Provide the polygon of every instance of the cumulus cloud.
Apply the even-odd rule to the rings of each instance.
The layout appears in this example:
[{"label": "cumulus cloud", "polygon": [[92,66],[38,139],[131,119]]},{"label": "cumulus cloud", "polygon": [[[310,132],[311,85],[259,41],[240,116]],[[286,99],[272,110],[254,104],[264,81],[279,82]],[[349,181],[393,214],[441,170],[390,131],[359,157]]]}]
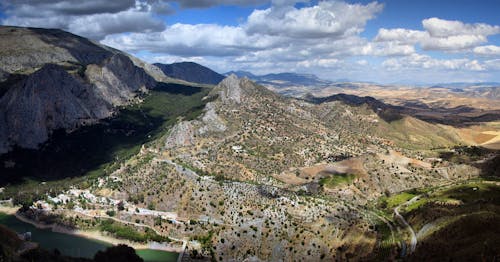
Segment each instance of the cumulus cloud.
[{"label": "cumulus cloud", "polygon": [[370,42],[363,46],[358,52],[354,52],[355,54],[360,55],[384,56],[404,56],[409,55],[415,53],[415,48],[411,45],[394,42],[388,42],[382,43]]},{"label": "cumulus cloud", "polygon": [[417,54],[413,54],[408,56],[400,58],[392,58],[385,60],[382,64],[382,66],[389,70],[396,71],[396,70],[415,69],[427,69],[450,70],[459,70],[478,71],[482,71],[486,68],[477,60],[471,60],[466,58],[460,59],[436,59],[426,55]]},{"label": "cumulus cloud", "polygon": [[483,23],[467,24],[460,21],[452,20],[445,20],[437,18],[430,18],[422,20],[422,24],[425,30],[433,37],[444,37],[466,35],[479,35],[486,36],[500,33],[500,26],[493,26]]},{"label": "cumulus cloud", "polygon": [[422,21],[424,31],[404,29],[402,28],[390,29],[380,28],[374,40],[377,42],[391,42],[409,44],[419,44],[425,50],[435,50],[454,51],[468,49],[472,48],[487,42],[488,36],[500,33],[500,26],[494,26],[482,23],[468,24],[458,21],[445,20],[437,18],[429,18]]},{"label": "cumulus cloud", "polygon": [[168,8],[165,2],[158,0],[139,1],[134,0],[112,1],[103,1],[91,0],[87,1],[75,0],[45,0],[37,1],[16,0],[2,5],[7,17],[0,22],[5,25],[11,25],[31,27],[59,28],[77,34],[94,39],[103,39],[106,35],[129,32],[142,32],[146,33],[165,30],[164,22],[154,17],[154,13],[159,12],[166,13]]},{"label": "cumulus cloud", "polygon": [[358,34],[363,31],[367,21],[371,19],[382,10],[383,5],[373,2],[367,5],[355,4],[349,4],[342,2],[332,1],[324,1],[315,6],[298,9],[291,6],[273,6],[267,9],[261,10],[255,10],[248,18],[245,28],[249,34],[264,34],[284,36],[296,38],[311,38],[334,37],[349,36]]},{"label": "cumulus cloud", "polygon": [[220,5],[244,6],[251,6],[263,4],[269,2],[266,0],[181,0],[177,1],[168,1],[171,2],[176,2],[183,8],[205,8]]},{"label": "cumulus cloud", "polygon": [[231,26],[222,26],[214,24],[198,24],[194,25],[178,23],[168,27],[162,32],[146,34],[144,33],[135,33],[123,35],[109,35],[101,43],[115,47],[119,47],[132,52],[136,51],[145,50],[156,53],[167,53],[172,55],[185,56],[231,56],[240,55],[245,52],[249,52],[273,47],[279,44],[280,40],[273,37],[263,36],[248,36],[241,27]]},{"label": "cumulus cloud", "polygon": [[488,46],[479,46],[474,48],[473,51],[476,54],[486,56],[500,56],[500,46],[490,45],[486,45]]},{"label": "cumulus cloud", "polygon": [[114,13],[126,10],[135,6],[135,0],[106,1],[96,0],[39,0],[35,1],[25,0],[13,0],[2,3],[3,8],[6,9],[7,14],[14,15],[21,17],[41,16],[41,13],[47,13],[67,15],[80,15],[106,13]]},{"label": "cumulus cloud", "polygon": [[[157,33],[135,33],[124,35],[109,35],[102,41],[105,44],[131,51],[145,50],[156,53],[167,53],[173,55],[196,56],[241,56],[240,61],[244,59],[265,59],[269,57],[285,60],[300,60],[328,55],[333,56],[340,56],[360,53],[359,49],[366,45],[366,41],[358,36],[368,20],[373,18],[383,6],[375,2],[366,5],[324,1],[310,7],[295,8],[293,4],[297,1],[273,1],[272,7],[262,10],[254,10],[245,22],[238,26],[222,26],[214,24],[175,24],[167,27],[164,31]],[[396,49],[393,53],[412,52],[405,46]],[[384,50],[376,53],[381,54],[390,50]]]}]

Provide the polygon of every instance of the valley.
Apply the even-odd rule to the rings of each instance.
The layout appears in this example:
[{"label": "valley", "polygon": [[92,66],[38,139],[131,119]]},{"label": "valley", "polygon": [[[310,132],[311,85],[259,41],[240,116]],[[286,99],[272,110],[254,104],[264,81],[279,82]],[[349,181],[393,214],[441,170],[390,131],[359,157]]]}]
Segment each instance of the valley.
[{"label": "valley", "polygon": [[[248,78],[230,74],[224,78],[205,67],[191,63],[152,65],[116,50],[90,42],[60,30],[50,31],[4,27],[2,34],[24,34],[40,46],[27,50],[41,57],[38,65],[21,58],[18,63],[4,53],[6,79],[2,83],[0,123],[12,123],[0,127],[0,144],[5,152],[0,155],[0,210],[37,227],[74,237],[78,236],[103,241],[110,245],[125,244],[138,250],[146,249],[179,253],[177,261],[355,261],[490,260],[497,257],[499,210],[500,133],[498,100],[492,92],[465,86],[461,93],[443,88],[394,87],[324,81],[312,75],[271,74],[258,77],[263,84],[285,77],[299,84],[303,81],[316,81],[313,90],[281,83],[278,87],[258,84]],[[6,228],[6,240],[0,242],[3,252],[20,261],[30,261],[28,254],[51,257],[62,255],[46,246],[33,244],[40,238],[22,239]],[[57,99],[35,92],[30,101],[38,101],[39,109],[31,110],[18,94],[20,89],[34,90],[48,78],[52,92],[70,92],[66,98]],[[25,143],[11,127],[17,127],[21,135],[44,129],[36,143]],[[97,57],[86,57],[61,43],[67,42],[91,48]],[[107,110],[100,116],[90,114],[86,121],[74,116],[100,106]],[[103,100],[84,100],[98,89]],[[72,254],[64,253],[64,261],[81,261]],[[58,43],[57,56],[47,54],[54,43]],[[26,117],[21,126],[17,118]],[[93,259],[92,253],[84,259]]]}]

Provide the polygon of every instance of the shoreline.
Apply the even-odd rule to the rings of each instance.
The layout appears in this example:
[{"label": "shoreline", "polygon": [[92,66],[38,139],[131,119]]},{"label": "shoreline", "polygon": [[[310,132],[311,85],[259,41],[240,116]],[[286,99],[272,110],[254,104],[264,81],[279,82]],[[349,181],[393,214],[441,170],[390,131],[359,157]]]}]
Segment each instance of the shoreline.
[{"label": "shoreline", "polygon": [[40,229],[46,229],[50,230],[54,232],[76,236],[88,239],[100,241],[108,244],[113,245],[124,244],[133,248],[136,250],[151,250],[164,251],[174,253],[176,253],[180,256],[183,251],[181,246],[178,247],[168,246],[168,244],[164,244],[155,242],[141,243],[133,242],[128,240],[120,239],[114,237],[109,235],[104,234],[97,230],[80,230],[82,229],[72,230],[67,228],[56,224],[49,225],[34,221],[21,215],[17,212],[19,208],[13,207],[0,206],[0,212],[5,214],[14,216],[16,219]]}]

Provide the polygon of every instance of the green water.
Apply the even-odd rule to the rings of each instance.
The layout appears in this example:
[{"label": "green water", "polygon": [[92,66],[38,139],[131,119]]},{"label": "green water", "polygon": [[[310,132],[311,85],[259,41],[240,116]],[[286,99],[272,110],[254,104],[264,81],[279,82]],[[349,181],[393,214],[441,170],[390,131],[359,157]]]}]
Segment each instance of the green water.
[{"label": "green water", "polygon": [[[92,258],[97,251],[107,249],[111,244],[100,241],[90,239],[77,236],[54,232],[49,229],[39,229],[30,224],[20,221],[14,216],[0,213],[0,223],[17,232],[32,232],[32,241],[39,243],[42,248],[51,251],[56,248],[64,255],[75,257],[81,257]],[[164,251],[152,250],[136,250],[137,254],[147,262],[177,261],[178,254]]]}]

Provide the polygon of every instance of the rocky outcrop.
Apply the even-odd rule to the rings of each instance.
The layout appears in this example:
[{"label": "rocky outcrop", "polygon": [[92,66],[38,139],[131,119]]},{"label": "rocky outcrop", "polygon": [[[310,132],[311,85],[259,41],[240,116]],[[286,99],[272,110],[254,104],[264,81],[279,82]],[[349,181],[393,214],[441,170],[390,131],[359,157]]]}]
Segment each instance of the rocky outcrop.
[{"label": "rocky outcrop", "polygon": [[194,130],[192,123],[189,121],[182,121],[174,126],[166,140],[165,147],[168,148],[172,148],[186,146],[190,146],[194,144]]},{"label": "rocky outcrop", "polygon": [[14,146],[34,149],[47,140],[52,132],[57,129],[71,130],[97,121],[110,116],[116,107],[132,102],[138,93],[156,85],[156,81],[144,69],[139,67],[126,55],[119,51],[96,44],[84,38],[59,30],[35,29],[12,27],[0,27],[0,108],[0,154],[7,152]]},{"label": "rocky outcrop", "polygon": [[143,70],[136,67],[129,58],[121,54],[117,54],[107,59],[102,65],[88,65],[85,75],[89,82],[97,88],[96,92],[107,101],[114,105],[121,105],[126,103],[135,96],[135,93],[141,89],[150,88],[154,87],[155,83],[154,79]]},{"label": "rocky outcrop", "polygon": [[222,132],[226,130],[227,128],[222,119],[217,115],[216,111],[216,107],[214,103],[207,103],[203,117],[201,119],[202,125],[197,132],[201,135],[210,132]]},{"label": "rocky outcrop", "polygon": [[9,145],[17,145],[27,148],[35,148],[40,143],[46,141],[51,130],[59,128],[73,128],[78,124],[108,116],[111,106],[91,91],[91,86],[82,81],[78,81],[58,65],[48,64],[11,88],[0,100],[0,111],[4,117],[0,121],[0,125],[5,127],[0,133],[3,142],[3,148]]},{"label": "rocky outcrop", "polygon": [[226,78],[220,83],[216,89],[220,98],[221,98],[222,102],[226,103],[229,102],[240,103],[242,99],[242,89],[240,85],[240,80],[236,75],[232,74]]}]

